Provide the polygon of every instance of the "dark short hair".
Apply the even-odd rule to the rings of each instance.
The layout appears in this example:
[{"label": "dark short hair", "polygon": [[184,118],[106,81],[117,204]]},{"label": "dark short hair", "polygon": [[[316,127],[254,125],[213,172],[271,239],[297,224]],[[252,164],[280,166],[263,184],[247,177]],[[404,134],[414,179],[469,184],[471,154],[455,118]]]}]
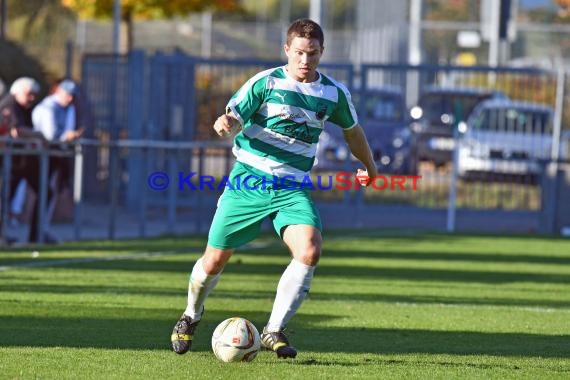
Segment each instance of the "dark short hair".
[{"label": "dark short hair", "polygon": [[317,39],[322,47],[324,47],[324,34],[321,27],[315,22],[309,19],[299,19],[293,22],[292,22],[288,29],[287,34],[287,45],[290,45],[292,41],[295,37],[300,37],[310,39]]}]

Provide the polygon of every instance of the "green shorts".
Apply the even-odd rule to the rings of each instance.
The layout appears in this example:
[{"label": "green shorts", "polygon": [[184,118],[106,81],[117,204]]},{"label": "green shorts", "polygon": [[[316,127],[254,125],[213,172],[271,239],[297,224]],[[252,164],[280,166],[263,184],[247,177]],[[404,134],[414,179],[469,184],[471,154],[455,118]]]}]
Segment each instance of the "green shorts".
[{"label": "green shorts", "polygon": [[[262,223],[266,217],[270,218],[277,233],[281,237],[285,226],[301,224],[310,225],[322,231],[322,226],[320,216],[310,196],[309,190],[305,189],[280,188],[279,184],[264,181],[246,165],[237,162],[229,177],[229,182],[232,186],[226,187],[218,202],[217,208],[210,229],[208,239],[208,245],[220,249],[236,248],[253,240],[259,235]],[[248,181],[243,180],[249,176]]]}]

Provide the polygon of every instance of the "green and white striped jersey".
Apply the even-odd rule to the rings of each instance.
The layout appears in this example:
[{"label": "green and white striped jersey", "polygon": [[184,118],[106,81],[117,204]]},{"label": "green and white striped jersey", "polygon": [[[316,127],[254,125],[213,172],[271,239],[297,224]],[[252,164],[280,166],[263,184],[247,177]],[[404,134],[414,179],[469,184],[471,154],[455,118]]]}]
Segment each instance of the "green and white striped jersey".
[{"label": "green and white striped jersey", "polygon": [[281,178],[286,177],[301,183],[308,174],[315,160],[317,143],[326,121],[345,129],[353,128],[358,122],[356,112],[349,92],[345,86],[332,78],[319,73],[318,81],[307,83],[299,82],[290,77],[284,66],[263,71],[250,78],[231,98],[227,106],[239,120],[244,129],[235,136],[233,152],[238,161],[248,165],[260,172]]}]

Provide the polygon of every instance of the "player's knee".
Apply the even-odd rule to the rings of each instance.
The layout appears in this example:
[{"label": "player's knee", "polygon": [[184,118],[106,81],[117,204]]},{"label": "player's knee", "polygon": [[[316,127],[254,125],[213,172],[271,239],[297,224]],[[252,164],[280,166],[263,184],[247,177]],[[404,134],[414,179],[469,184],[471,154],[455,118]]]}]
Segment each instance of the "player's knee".
[{"label": "player's knee", "polygon": [[218,258],[209,257],[208,259],[204,258],[203,263],[204,272],[210,275],[213,275],[218,273],[221,272],[225,264],[225,261],[221,260]]},{"label": "player's knee", "polygon": [[206,273],[210,275],[216,274],[221,272],[234,250],[229,251],[216,249],[207,249],[205,253],[202,257],[203,268]]},{"label": "player's knee", "polygon": [[306,259],[305,261],[306,265],[312,266],[316,266],[317,265],[320,258],[320,249],[319,251],[311,252],[311,254],[307,255]]},{"label": "player's knee", "polygon": [[316,266],[320,258],[321,252],[321,246],[320,241],[311,241],[296,255],[296,259],[302,262],[303,264],[311,266]]}]

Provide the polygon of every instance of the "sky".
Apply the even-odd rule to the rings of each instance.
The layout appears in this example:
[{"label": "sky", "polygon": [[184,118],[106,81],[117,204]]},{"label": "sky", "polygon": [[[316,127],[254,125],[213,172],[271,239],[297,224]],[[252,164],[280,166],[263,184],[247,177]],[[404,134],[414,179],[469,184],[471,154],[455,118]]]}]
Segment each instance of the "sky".
[{"label": "sky", "polygon": [[556,6],[553,0],[519,0],[519,5],[520,7],[529,8],[534,8],[543,7],[547,6],[556,7]]}]

